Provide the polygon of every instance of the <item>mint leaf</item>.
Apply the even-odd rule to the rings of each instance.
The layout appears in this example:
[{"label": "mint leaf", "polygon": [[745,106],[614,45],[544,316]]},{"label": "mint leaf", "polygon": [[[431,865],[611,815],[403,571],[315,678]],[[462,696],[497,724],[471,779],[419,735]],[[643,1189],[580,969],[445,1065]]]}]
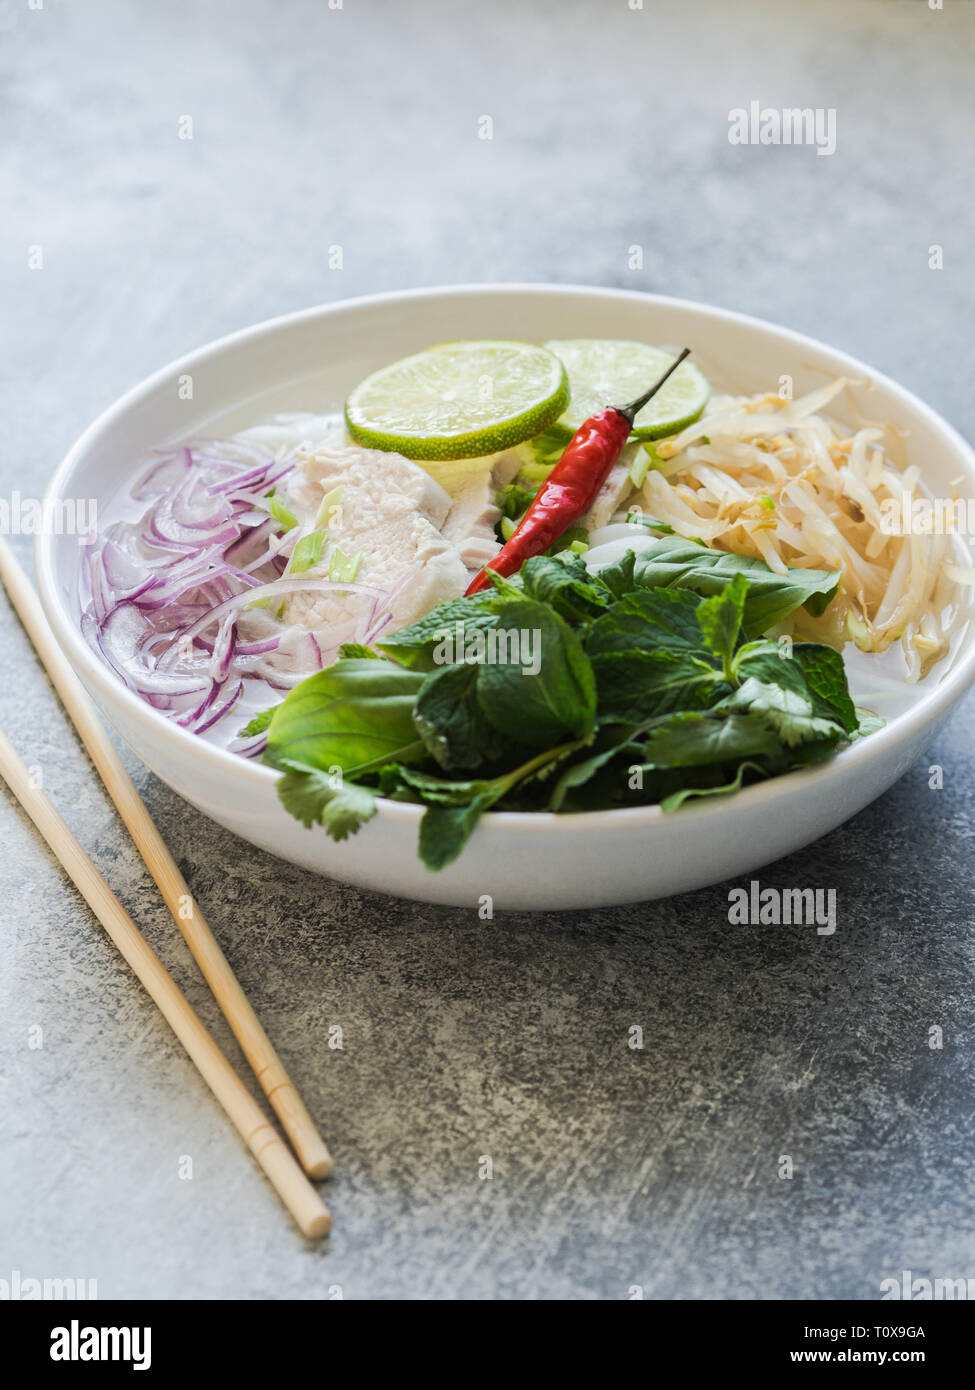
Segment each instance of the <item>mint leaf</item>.
[{"label": "mint leaf", "polygon": [[[600,771],[632,745],[635,731],[628,727],[622,734],[617,730],[606,731],[601,737],[604,746],[571,764],[561,773],[552,791],[548,804],[548,810],[560,811],[569,792],[585,785]],[[607,742],[607,734],[612,735]]]},{"label": "mint leaf", "polygon": [[585,648],[592,662],[598,688],[600,717],[604,720],[634,722],[684,709],[698,710],[716,703],[728,692],[723,673],[716,669],[696,615],[705,600],[689,590],[638,590],[621,598],[590,625]]},{"label": "mint leaf", "polygon": [[674,812],[689,798],[732,794],[740,790],[746,772],[751,771],[761,778],[768,774],[758,765],[748,761],[743,761],[732,779],[723,785],[716,786],[706,785],[698,787],[691,786],[680,790],[665,797],[660,801],[661,810],[668,814]]},{"label": "mint leaf", "polygon": [[414,723],[425,745],[442,767],[475,768],[487,761],[495,761],[511,749],[511,744],[486,718],[479,703],[477,692],[480,667],[476,665],[458,665],[445,667],[427,676],[420,691],[413,714]]},{"label": "mint leaf", "polygon": [[428,805],[420,825],[418,851],[421,860],[430,871],[439,871],[455,861],[466,845],[480,817],[493,804],[490,796],[478,796],[464,805]]},{"label": "mint leaf", "polygon": [[681,710],[700,710],[714,705],[728,693],[728,687],[720,673],[707,663],[687,652],[676,652],[662,647],[651,651],[623,650],[593,656],[592,663],[597,683],[599,718],[605,722],[637,724],[649,718]]},{"label": "mint leaf", "polygon": [[549,605],[530,599],[521,599],[497,605],[497,636],[508,643],[508,660],[481,665],[477,686],[477,696],[484,714],[496,730],[518,743],[542,749],[567,737],[588,738],[594,729],[596,709],[596,687],[593,671],[578,636]]},{"label": "mint leaf", "polygon": [[634,577],[635,569],[635,551],[627,550],[619,560],[592,573],[591,580],[596,587],[606,589],[614,599],[619,599],[639,588]]},{"label": "mint leaf", "polygon": [[533,557],[526,561],[520,572],[526,595],[552,606],[560,616],[571,622],[582,622],[605,611],[610,601],[607,593],[593,584],[591,577],[581,556],[566,550],[557,556],[543,555]]},{"label": "mint leaf", "polygon": [[766,756],[774,757],[782,752],[782,745],[775,733],[762,720],[749,715],[718,716],[700,713],[687,712],[674,715],[656,726],[648,736],[644,749],[646,766],[656,768],[692,767]]},{"label": "mint leaf", "polygon": [[671,654],[692,654],[706,660],[708,653],[696,613],[703,600],[695,593],[682,589],[647,589],[627,594],[612,605],[606,613],[593,622],[586,639],[586,652],[593,658],[612,653],[639,651],[651,653],[664,649]]},{"label": "mint leaf", "polygon": [[726,679],[732,679],[732,657],[738,642],[749,585],[743,574],[738,572],[721,592],[706,599],[699,605],[696,613],[697,621],[707,647],[716,655],[721,658]]},{"label": "mint leaf", "polygon": [[512,771],[492,779],[456,784],[409,769],[401,769],[402,780],[419,791],[424,800],[431,802],[421,823],[419,849],[421,859],[429,869],[440,869],[456,859],[472,833],[481,815],[520,783],[546,777],[563,761],[582,746],[577,741],[548,749]]},{"label": "mint leaf", "polygon": [[[462,660],[465,637],[468,631],[488,630],[498,623],[494,610],[498,599],[493,590],[487,590],[467,598],[456,598],[439,605],[414,623],[384,638],[377,646],[399,663],[415,671],[432,671],[443,665]],[[450,662],[435,659],[435,651],[438,656],[450,653],[451,648],[453,653]]]},{"label": "mint leaf", "polygon": [[847,733],[856,733],[860,725],[858,715],[849,693],[846,675],[841,655],[832,647],[811,643],[798,643],[793,646],[793,658],[801,667],[808,687],[813,697],[816,713],[839,721]]}]

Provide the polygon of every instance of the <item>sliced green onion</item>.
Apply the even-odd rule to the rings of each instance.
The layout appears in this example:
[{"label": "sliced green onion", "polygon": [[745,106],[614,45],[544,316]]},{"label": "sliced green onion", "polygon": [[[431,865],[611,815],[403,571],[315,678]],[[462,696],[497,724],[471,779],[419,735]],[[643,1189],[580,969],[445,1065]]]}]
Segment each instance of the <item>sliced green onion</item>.
[{"label": "sliced green onion", "polygon": [[537,490],[545,482],[551,472],[554,465],[541,464],[532,462],[524,464],[518,473],[516,481],[527,489]]},{"label": "sliced green onion", "polygon": [[670,535],[674,535],[674,530],[671,525],[638,510],[627,512],[626,523],[633,525],[643,525],[649,529]]},{"label": "sliced green onion", "polygon": [[314,531],[300,539],[295,546],[287,572],[291,574],[300,574],[310,569],[320,560],[327,537],[327,532],[323,530]]},{"label": "sliced green onion", "polygon": [[337,549],[330,556],[329,571],[329,579],[334,582],[340,582],[353,583],[358,572],[362,557],[362,552],[358,552],[354,557],[347,557],[341,550]]},{"label": "sliced green onion", "polygon": [[343,492],[343,486],[339,485],[324,495],[320,504],[313,523],[315,528],[323,527],[327,529],[331,525],[335,511],[339,508]]},{"label": "sliced green onion", "polygon": [[291,511],[272,496],[269,505],[270,514],[283,528],[287,532],[299,525],[298,520]]},{"label": "sliced green onion", "polygon": [[638,451],[630,470],[630,480],[635,488],[641,488],[650,469],[662,467],[666,461],[661,457],[653,442],[644,442],[642,451]]}]

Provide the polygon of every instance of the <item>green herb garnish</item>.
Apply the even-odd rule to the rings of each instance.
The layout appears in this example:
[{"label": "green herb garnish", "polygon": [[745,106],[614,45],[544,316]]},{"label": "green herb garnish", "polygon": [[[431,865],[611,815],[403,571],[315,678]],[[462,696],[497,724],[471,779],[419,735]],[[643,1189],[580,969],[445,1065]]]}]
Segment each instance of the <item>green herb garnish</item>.
[{"label": "green herb garnish", "polygon": [[673,537],[659,536],[644,550],[592,574],[573,548],[529,559],[512,580],[493,575],[491,589],[446,603],[369,649],[345,647],[338,663],[303,682],[278,706],[269,727],[253,720],[245,732],[268,731],[266,760],[282,773],[278,791],[286,808],[306,825],[318,823],[340,840],[371,818],[379,795],[423,804],[419,856],[431,871],[445,867],[461,852],[482,814],[492,808],[568,811],[653,803],[672,813],[690,798],[728,794],[747,784],[817,762],[874,727],[871,717],[854,709],[839,653],[815,643],[777,644],[760,636],[801,606],[820,614],[836,590],[838,574],[799,569],[780,576],[761,563]]}]

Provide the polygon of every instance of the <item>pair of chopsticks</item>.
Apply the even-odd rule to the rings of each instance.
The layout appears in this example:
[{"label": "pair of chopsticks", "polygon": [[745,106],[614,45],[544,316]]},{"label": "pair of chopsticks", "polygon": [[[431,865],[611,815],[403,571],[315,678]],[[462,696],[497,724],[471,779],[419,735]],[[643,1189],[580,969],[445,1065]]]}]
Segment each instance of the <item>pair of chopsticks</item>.
[{"label": "pair of chopsticks", "polygon": [[122,819],[293,1146],[301,1166],[270,1123],[143,935],[32,776],[7,737],[0,730],[0,773],[166,1019],[257,1160],[305,1236],[315,1239],[328,1233],[332,1216],[307,1177],[323,1178],[333,1170],[331,1157],[204,917],[99,720],[94,707],[57,644],[36,595],[7,541],[0,535],[0,578],[30,639]]}]

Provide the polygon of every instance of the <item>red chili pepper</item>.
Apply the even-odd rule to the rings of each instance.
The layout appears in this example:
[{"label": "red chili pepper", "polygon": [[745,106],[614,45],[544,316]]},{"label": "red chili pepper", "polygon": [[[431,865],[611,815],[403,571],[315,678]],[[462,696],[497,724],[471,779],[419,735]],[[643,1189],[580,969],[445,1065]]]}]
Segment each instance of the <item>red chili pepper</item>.
[{"label": "red chili pepper", "polygon": [[467,597],[489,586],[488,568],[506,577],[517,572],[526,560],[545,551],[576,521],[588,511],[626,444],[635,415],[660,388],[691,350],[685,348],[662,377],[644,395],[625,407],[608,407],[586,420],[575,433],[512,535],[498,554],[476,576],[466,592]]}]

